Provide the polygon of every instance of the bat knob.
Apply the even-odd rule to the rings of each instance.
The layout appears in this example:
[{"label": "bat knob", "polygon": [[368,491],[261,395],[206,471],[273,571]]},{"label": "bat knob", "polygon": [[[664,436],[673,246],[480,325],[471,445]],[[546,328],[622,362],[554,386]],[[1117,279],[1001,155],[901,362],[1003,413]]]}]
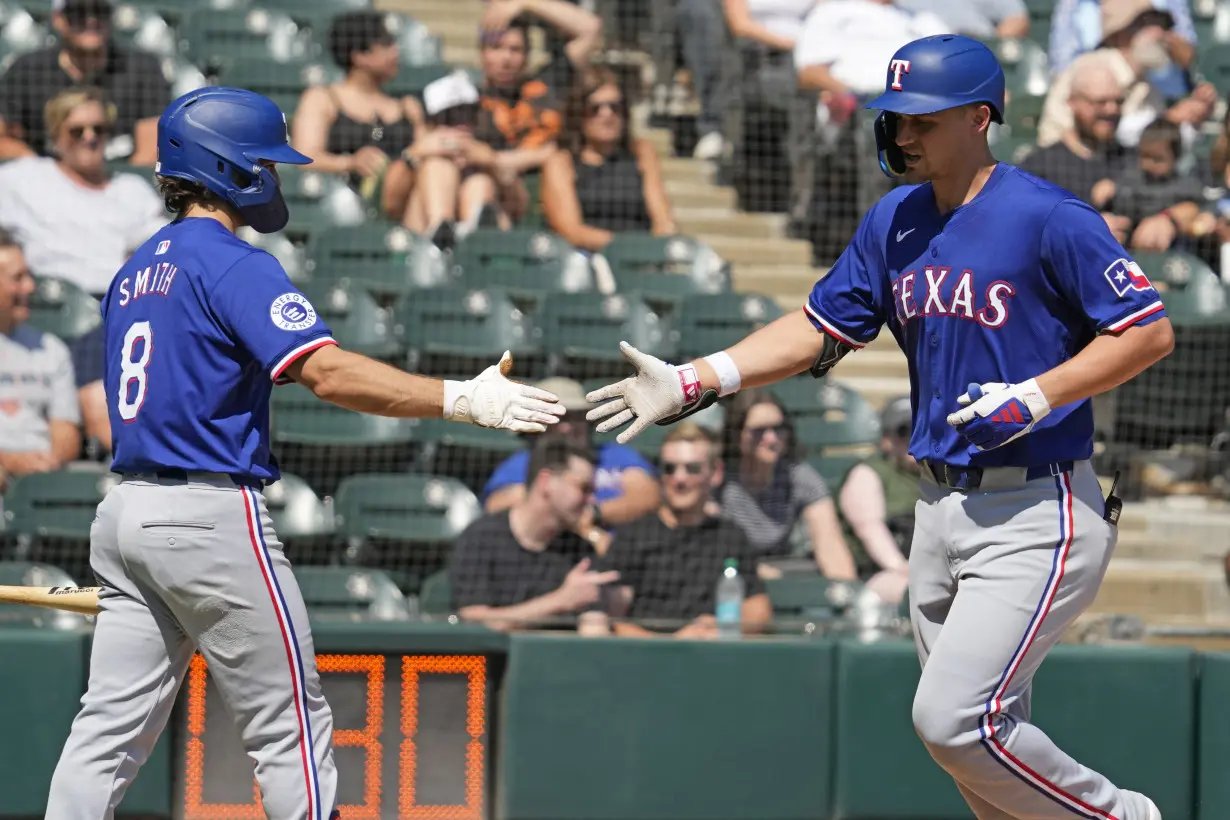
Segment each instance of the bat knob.
[{"label": "bat knob", "polygon": [[500,375],[507,378],[511,373],[513,365],[513,359],[510,351],[505,351],[499,363],[499,371]]}]

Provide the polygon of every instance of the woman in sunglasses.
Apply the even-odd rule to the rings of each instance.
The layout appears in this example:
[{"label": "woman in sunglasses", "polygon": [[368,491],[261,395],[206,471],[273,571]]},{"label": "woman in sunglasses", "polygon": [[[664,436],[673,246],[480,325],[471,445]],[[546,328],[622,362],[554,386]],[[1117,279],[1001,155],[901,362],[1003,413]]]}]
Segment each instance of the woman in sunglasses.
[{"label": "woman in sunglasses", "polygon": [[116,122],[116,109],[97,88],[71,88],[54,95],[45,105],[44,118],[51,149],[51,157],[25,157],[0,165],[0,224],[14,235],[23,248],[31,269],[37,276],[62,278],[97,296],[105,292],[115,274],[134,249],[168,221],[163,205],[149,181],[135,173],[109,173],[104,150]]},{"label": "woman in sunglasses", "polygon": [[[834,501],[822,477],[799,457],[793,429],[782,405],[768,391],[753,389],[737,393],[727,411],[723,440],[726,479],[719,496],[723,515],[738,523],[761,558],[783,557],[792,553],[791,535],[800,521],[804,524],[819,572],[831,580],[856,580],[857,572],[853,556],[842,534]],[[777,571],[761,565],[761,575],[774,575]]]},{"label": "woman in sunglasses", "polygon": [[677,232],[656,154],[650,142],[630,137],[627,102],[614,75],[604,69],[580,77],[566,102],[561,147],[542,167],[542,206],[549,226],[578,248],[597,252],[609,243],[616,232],[650,232],[661,236]]}]

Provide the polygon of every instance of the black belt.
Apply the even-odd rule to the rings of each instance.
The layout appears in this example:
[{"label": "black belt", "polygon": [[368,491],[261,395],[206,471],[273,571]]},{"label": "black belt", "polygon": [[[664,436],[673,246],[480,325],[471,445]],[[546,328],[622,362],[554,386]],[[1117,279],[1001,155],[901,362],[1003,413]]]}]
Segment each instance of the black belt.
[{"label": "black belt", "polygon": [[[921,463],[940,486],[951,489],[969,491],[977,490],[982,484],[984,469],[976,467],[959,467],[947,464],[925,460]],[[1025,480],[1029,481],[1070,471],[1075,467],[1072,460],[1033,466],[1025,469]]]},{"label": "black belt", "polygon": [[[160,479],[180,481],[191,481],[195,475],[204,474],[211,471],[191,471],[169,468],[155,471],[153,475]],[[265,488],[265,481],[249,476],[238,474],[224,474],[238,486],[261,490]]]}]

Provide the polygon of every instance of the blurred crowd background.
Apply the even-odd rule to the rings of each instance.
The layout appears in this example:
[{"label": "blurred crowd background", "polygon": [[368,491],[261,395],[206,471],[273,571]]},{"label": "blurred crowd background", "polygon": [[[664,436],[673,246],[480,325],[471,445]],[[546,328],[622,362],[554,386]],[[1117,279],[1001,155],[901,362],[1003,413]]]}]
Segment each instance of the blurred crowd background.
[{"label": "blurred crowd background", "polygon": [[531,438],[446,423],[369,418],[323,405],[295,385],[275,390],[272,436],[285,477],[265,493],[287,553],[321,585],[305,591],[313,604],[377,609],[387,616],[473,620],[493,625],[714,638],[719,581],[737,574],[743,631],[807,634],[818,624],[900,632],[917,471],[906,450],[910,413],[906,362],[886,334],[821,381],[800,376],[766,390],[745,391],[674,428],[654,428],[625,447],[584,422],[585,391],[627,374],[620,339],[674,362],[709,353],[801,304],[848,242],[862,213],[894,184],[878,170],[866,100],[881,92],[890,55],[913,38],[952,31],[980,38],[997,52],[1009,80],[1006,120],[991,133],[995,155],[1062,186],[1095,207],[1156,283],[1177,331],[1174,355],[1097,403],[1097,470],[1127,498],[1119,555],[1095,611],[1151,623],[1214,628],[1230,620],[1223,565],[1230,542],[1230,158],[1230,1],[1214,0],[386,0],[373,6],[360,0],[0,0],[0,481],[4,507],[0,583],[89,582],[88,522],[111,481],[97,300],[129,253],[169,219],[153,185],[157,115],[174,96],[210,83],[264,92],[285,110],[291,142],[315,163],[280,169],[292,221],[280,234],[243,236],[279,259],[344,346],[428,375],[468,378],[511,349],[516,378],[540,383],[562,397],[570,413],[548,434]]}]

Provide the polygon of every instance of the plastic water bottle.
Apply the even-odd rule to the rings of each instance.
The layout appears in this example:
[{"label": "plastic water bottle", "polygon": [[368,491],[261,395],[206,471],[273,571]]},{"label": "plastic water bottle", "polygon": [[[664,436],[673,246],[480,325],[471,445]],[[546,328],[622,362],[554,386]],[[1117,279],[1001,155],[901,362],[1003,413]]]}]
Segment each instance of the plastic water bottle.
[{"label": "plastic water bottle", "polygon": [[727,559],[716,589],[716,600],[715,617],[720,638],[737,639],[741,637],[742,606],[745,595],[745,583],[739,574],[736,559]]}]

